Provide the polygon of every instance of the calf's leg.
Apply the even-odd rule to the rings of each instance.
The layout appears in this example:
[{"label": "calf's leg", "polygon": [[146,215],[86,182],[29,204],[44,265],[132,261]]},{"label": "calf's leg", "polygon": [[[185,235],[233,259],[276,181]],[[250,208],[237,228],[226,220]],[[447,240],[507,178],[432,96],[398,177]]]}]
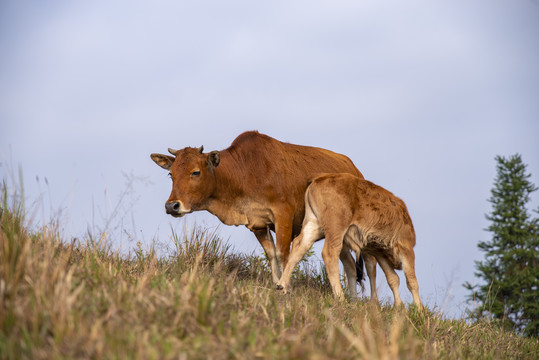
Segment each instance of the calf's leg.
[{"label": "calf's leg", "polygon": [[292,249],[289,258],[282,275],[276,286],[280,290],[284,290],[285,294],[289,291],[290,281],[293,271],[296,266],[313,244],[316,241],[322,238],[323,234],[318,224],[314,221],[304,223],[301,233],[293,240]]},{"label": "calf's leg", "polygon": [[393,293],[394,297],[394,302],[396,307],[402,306],[402,301],[400,297],[399,290],[400,280],[393,267],[386,258],[382,256],[378,256],[377,259],[380,265],[386,276],[387,281]]},{"label": "calf's leg", "polygon": [[332,287],[335,298],[339,300],[344,300],[344,294],[340,280],[339,265],[339,255],[343,248],[343,244],[344,232],[340,232],[336,230],[326,228],[326,234],[322,254],[329,280]]},{"label": "calf's leg", "polygon": [[369,255],[363,254],[365,266],[370,285],[371,299],[372,302],[378,302],[376,283],[376,266],[377,262],[375,257],[371,255]]},{"label": "calf's leg", "polygon": [[413,250],[403,250],[402,260],[403,268],[404,273],[406,278],[407,286],[409,290],[412,294],[414,303],[421,309],[421,301],[419,295],[418,288],[418,284],[415,272],[415,255]]}]

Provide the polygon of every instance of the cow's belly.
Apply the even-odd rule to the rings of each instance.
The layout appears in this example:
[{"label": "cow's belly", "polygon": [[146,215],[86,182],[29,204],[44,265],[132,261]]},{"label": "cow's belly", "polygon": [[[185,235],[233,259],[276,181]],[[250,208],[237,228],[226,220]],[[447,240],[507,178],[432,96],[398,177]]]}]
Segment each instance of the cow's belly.
[{"label": "cow's belly", "polygon": [[243,225],[249,228],[250,230],[265,229],[270,225],[274,223],[274,219],[273,212],[271,208],[260,203],[254,202],[245,202],[236,206],[230,206],[225,209],[219,209],[222,211],[211,212],[215,215],[225,224],[238,226]]},{"label": "cow's belly", "polygon": [[248,220],[246,225],[250,230],[265,229],[270,225],[274,223],[274,219],[273,212],[269,207],[262,204],[256,203],[249,203],[245,210],[245,212]]}]

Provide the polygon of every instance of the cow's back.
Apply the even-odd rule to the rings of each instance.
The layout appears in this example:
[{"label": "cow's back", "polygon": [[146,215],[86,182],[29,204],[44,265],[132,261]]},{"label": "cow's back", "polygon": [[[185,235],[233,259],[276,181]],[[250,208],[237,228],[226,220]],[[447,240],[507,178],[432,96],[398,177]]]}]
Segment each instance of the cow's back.
[{"label": "cow's back", "polygon": [[231,165],[230,173],[239,180],[243,182],[243,189],[248,195],[261,201],[285,203],[294,209],[294,234],[299,233],[305,212],[304,195],[306,188],[312,179],[324,173],[347,173],[363,179],[363,176],[347,156],[324,149],[315,147],[296,145],[282,142],[257,132],[253,131],[241,134],[237,137],[228,149],[221,152],[224,166],[225,162]]}]

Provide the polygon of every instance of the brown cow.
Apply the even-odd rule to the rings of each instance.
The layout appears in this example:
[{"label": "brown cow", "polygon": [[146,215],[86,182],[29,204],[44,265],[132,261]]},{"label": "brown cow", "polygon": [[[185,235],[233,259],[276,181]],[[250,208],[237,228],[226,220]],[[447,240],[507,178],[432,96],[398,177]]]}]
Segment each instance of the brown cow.
[{"label": "brown cow", "polygon": [[289,261],[283,271],[283,276],[277,285],[278,289],[288,291],[291,275],[294,268],[314,242],[325,237],[325,241],[322,254],[328,275],[335,297],[340,299],[344,296],[339,277],[338,256],[344,246],[375,257],[383,270],[394,296],[396,307],[402,304],[399,292],[399,278],[394,269],[404,269],[408,288],[413,296],[414,303],[421,308],[414,262],[415,255],[413,249],[416,242],[414,228],[405,204],[402,200],[383,188],[368,181],[349,174],[325,174],[313,180],[306,191],[305,197],[306,211],[302,230],[299,236],[294,239]]},{"label": "brown cow", "polygon": [[[158,154],[151,154],[151,158],[162,168],[169,170],[173,184],[171,193],[165,207],[168,214],[179,217],[194,211],[206,210],[218,217],[226,225],[244,225],[252,231],[264,249],[270,263],[274,282],[280,279],[279,261],[285,267],[288,259],[291,241],[295,235],[299,234],[305,211],[304,194],[310,180],[323,173],[334,172],[343,172],[364,178],[348,157],[320,148],[296,145],[281,142],[266,135],[253,131],[240,134],[226,150],[203,153],[203,147],[169,151],[173,156]],[[355,284],[356,272],[352,256],[347,250],[340,256],[346,269],[350,284]],[[276,249],[269,230],[275,231],[277,247]]]}]

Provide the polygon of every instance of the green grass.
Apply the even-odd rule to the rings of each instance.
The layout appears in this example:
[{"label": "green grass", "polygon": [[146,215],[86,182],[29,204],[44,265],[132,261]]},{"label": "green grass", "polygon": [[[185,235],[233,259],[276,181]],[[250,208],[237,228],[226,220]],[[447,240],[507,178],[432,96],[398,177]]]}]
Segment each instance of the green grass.
[{"label": "green grass", "polygon": [[68,242],[53,227],[32,231],[26,226],[22,206],[7,203],[4,190],[0,237],[0,359],[136,358],[141,359],[395,359],[451,359],[480,358],[536,359],[539,352],[539,341],[515,335],[487,322],[470,324],[463,320],[448,320],[429,310],[419,313],[416,309],[396,310],[388,306],[377,307],[367,302],[336,302],[324,277],[308,270],[296,272],[291,295],[282,295],[274,289],[267,265],[260,257],[231,253],[229,246],[214,233],[198,229],[186,234],[173,234],[174,247],[167,256],[157,257],[155,251],[139,246],[131,256],[121,255],[102,239]]}]

